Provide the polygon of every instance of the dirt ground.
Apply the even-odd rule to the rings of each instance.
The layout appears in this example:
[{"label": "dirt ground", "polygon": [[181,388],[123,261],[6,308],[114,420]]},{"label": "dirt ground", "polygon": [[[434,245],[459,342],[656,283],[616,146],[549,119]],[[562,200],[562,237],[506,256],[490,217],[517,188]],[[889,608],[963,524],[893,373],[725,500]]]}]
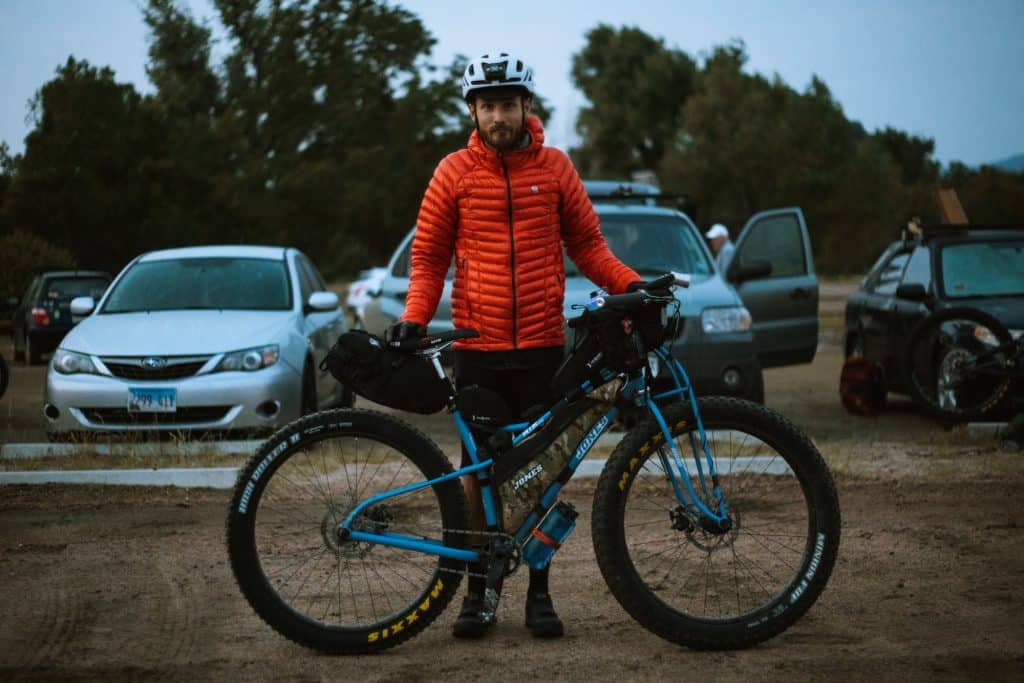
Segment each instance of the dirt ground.
[{"label": "dirt ground", "polygon": [[[551,591],[568,631],[560,641],[533,640],[522,625],[526,575],[520,572],[508,582],[494,633],[480,642],[460,642],[449,636],[458,601],[421,636],[375,657],[326,657],[301,648],[275,634],[255,616],[234,585],[222,540],[229,491],[114,487],[0,486],[0,680],[115,680],[149,678],[177,680],[476,680],[483,676],[497,680],[905,680],[1024,679],[1024,534],[1024,455],[983,430],[946,430],[915,413],[908,402],[897,400],[877,419],[845,415],[836,394],[840,357],[835,331],[823,330],[821,350],[813,364],[766,372],[767,402],[807,430],[836,474],[843,519],[843,537],[833,578],[817,605],[790,630],[758,648],[736,653],[700,653],[676,647],[641,629],[621,609],[604,586],[593,555],[587,481],[573,482],[566,495],[582,512],[577,529],[555,559]],[[0,439],[19,442],[39,428],[28,404],[41,385],[42,369],[15,365],[13,392],[0,400]],[[443,418],[417,418],[417,424],[446,443]]]}]

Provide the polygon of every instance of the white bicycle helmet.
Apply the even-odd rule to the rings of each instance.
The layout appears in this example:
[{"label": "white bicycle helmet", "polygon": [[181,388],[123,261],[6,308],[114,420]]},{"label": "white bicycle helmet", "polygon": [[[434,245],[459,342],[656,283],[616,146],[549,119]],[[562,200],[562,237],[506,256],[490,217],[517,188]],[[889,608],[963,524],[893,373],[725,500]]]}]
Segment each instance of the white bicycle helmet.
[{"label": "white bicycle helmet", "polygon": [[512,53],[492,51],[469,62],[461,80],[462,98],[467,99],[471,94],[484,89],[503,87],[520,87],[532,95],[534,91],[533,71],[524,61]]}]

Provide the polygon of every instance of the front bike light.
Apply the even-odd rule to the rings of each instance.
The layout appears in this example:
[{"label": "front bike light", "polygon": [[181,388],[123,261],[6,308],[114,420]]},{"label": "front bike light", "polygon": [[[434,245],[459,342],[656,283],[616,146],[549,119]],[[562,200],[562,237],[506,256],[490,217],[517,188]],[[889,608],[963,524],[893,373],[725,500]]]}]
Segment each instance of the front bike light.
[{"label": "front bike light", "polygon": [[268,346],[251,348],[226,354],[213,371],[242,371],[246,372],[255,371],[267,367],[276,363],[279,357],[279,345],[269,345]]},{"label": "front bike light", "polygon": [[53,356],[53,366],[59,373],[68,375],[81,373],[90,374],[98,374],[97,369],[88,355],[63,349],[57,349]]},{"label": "front bike light", "polygon": [[748,310],[742,306],[734,306],[730,307],[708,308],[702,311],[701,316],[702,328],[705,334],[716,334],[747,331],[751,328],[752,318]]}]

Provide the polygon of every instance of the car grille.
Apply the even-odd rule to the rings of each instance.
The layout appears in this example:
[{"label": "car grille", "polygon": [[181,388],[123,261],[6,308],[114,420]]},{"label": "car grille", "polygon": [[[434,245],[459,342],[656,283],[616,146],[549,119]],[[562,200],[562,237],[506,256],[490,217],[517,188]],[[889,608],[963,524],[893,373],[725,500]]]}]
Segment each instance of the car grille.
[{"label": "car grille", "polygon": [[232,406],[194,406],[192,407],[178,407],[177,412],[169,413],[131,412],[124,408],[83,408],[82,413],[92,423],[108,425],[162,424],[210,423],[219,421],[225,417]]},{"label": "car grille", "polygon": [[203,357],[175,358],[160,359],[167,363],[161,367],[148,367],[144,364],[145,358],[102,358],[103,362],[114,376],[127,379],[148,380],[158,380],[175,379],[194,376],[206,363],[210,356]]}]

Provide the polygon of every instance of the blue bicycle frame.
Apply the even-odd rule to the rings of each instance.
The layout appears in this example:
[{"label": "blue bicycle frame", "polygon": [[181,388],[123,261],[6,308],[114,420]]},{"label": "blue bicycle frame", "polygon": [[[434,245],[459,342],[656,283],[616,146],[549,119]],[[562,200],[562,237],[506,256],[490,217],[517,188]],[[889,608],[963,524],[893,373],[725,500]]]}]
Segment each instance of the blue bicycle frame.
[{"label": "blue bicycle frame", "polygon": [[[621,390],[622,397],[650,411],[660,428],[669,451],[659,449],[659,457],[680,505],[715,522],[726,520],[727,512],[692,388],[684,368],[663,346],[654,350],[664,368],[668,369],[674,387],[651,397],[644,373],[629,378]],[[452,413],[459,435],[472,463],[443,476],[375,495],[357,505],[340,525],[347,539],[416,551],[467,562],[478,562],[482,558],[479,551],[448,546],[440,540],[418,538],[390,532],[368,532],[351,528],[354,520],[366,509],[383,501],[473,473],[479,480],[487,530],[498,530],[498,513],[495,494],[487,476],[493,459],[480,460],[475,438],[459,411],[453,408]],[[717,510],[709,509],[694,489],[688,470],[658,406],[658,402],[676,398],[689,401],[693,408],[700,442],[691,432],[689,437],[692,456],[704,500],[711,500],[706,481],[711,480],[713,499],[717,502]],[[600,417],[578,442],[567,466],[573,474],[602,434],[610,428],[620,411],[614,405]],[[546,512],[554,505],[562,484],[555,481],[544,491],[539,502],[540,512],[532,511],[513,535],[516,544],[521,545]],[[546,425],[553,415],[553,407],[531,423],[514,423],[501,428],[511,434],[514,447]],[[580,386],[585,395],[594,389],[589,381]],[[605,380],[615,379],[616,375],[608,371]],[[441,372],[436,356],[433,361]]]}]

